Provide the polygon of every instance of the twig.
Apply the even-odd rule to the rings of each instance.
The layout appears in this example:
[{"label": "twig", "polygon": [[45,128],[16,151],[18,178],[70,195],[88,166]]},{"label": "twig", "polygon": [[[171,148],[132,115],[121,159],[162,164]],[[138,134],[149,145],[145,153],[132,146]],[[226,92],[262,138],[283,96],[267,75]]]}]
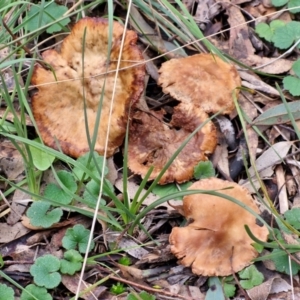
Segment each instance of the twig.
[{"label": "twig", "polygon": [[236,283],[239,287],[243,294],[246,300],[251,300],[250,298],[246,292],[242,287],[236,275],[234,270],[233,269],[233,265],[232,263],[233,259],[234,245],[232,248],[232,252],[230,257],[230,261],[231,271]]}]

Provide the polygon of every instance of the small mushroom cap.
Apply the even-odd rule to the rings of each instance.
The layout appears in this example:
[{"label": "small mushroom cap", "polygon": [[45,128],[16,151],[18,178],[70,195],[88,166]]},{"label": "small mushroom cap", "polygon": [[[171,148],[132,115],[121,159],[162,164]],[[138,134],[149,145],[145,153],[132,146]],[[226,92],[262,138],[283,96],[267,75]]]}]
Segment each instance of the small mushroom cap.
[{"label": "small mushroom cap", "polygon": [[[226,276],[239,271],[250,264],[252,259],[259,255],[252,245],[253,241],[248,235],[243,225],[248,225],[253,234],[259,239],[263,241],[267,241],[268,229],[264,226],[260,226],[256,224],[256,218],[250,213],[238,205],[226,199],[211,195],[205,194],[193,194],[183,198],[183,209],[184,215],[189,222],[188,226],[182,228],[174,227],[169,238],[171,246],[171,251],[180,261],[184,266],[191,266],[194,274],[206,276]],[[250,194],[246,189],[233,182],[225,181],[215,178],[208,178],[196,182],[188,189],[213,190],[232,197],[242,202],[248,207],[258,213],[259,211]]]},{"label": "small mushroom cap", "polygon": [[[181,103],[174,108],[174,112],[170,123],[164,123],[163,118],[165,113],[163,110],[149,113],[138,111],[133,115],[129,134],[128,159],[128,166],[134,173],[139,174],[144,177],[151,166],[155,166],[151,174],[149,180],[155,179],[168,161],[175,152],[182,144],[185,139],[201,124],[208,119],[207,114],[200,109],[188,104]],[[216,144],[216,131],[212,122],[207,122],[193,137],[175,159],[159,181],[159,184],[164,184],[176,181],[180,183],[190,180],[193,177],[194,167],[201,161],[207,160],[207,155],[214,151]]]},{"label": "small mushroom cap", "polygon": [[[97,18],[84,18],[75,24],[69,36],[64,39],[60,53],[54,50],[48,50],[43,53],[44,60],[53,68],[54,72],[45,69],[40,66],[35,67],[32,78],[32,83],[37,86],[38,92],[32,97],[32,110],[43,141],[49,146],[57,149],[61,148],[63,152],[74,157],[78,157],[89,151],[86,128],[87,121],[89,134],[92,138],[96,123],[96,118],[103,87],[104,92],[100,122],[94,150],[100,154],[104,153],[110,107],[112,98],[116,69],[124,27],[117,22],[113,23],[111,51],[109,56],[108,52],[109,28],[107,19]],[[130,67],[124,70],[119,71],[117,79],[116,88],[110,126],[110,131],[107,152],[107,156],[111,156],[122,143],[125,135],[129,106],[137,102],[144,88],[144,65],[129,67],[133,64],[143,61],[142,55],[136,44],[137,36],[134,31],[126,31],[124,47],[121,56],[121,64],[119,68]],[[86,102],[87,119],[85,121],[84,98]]]},{"label": "small mushroom cap", "polygon": [[201,107],[206,113],[215,113],[223,109],[223,114],[229,114],[234,110],[235,106],[233,100],[233,91],[238,95],[238,91],[237,87],[241,86],[241,80],[236,68],[232,65],[225,62],[216,55],[208,54],[199,54],[191,56],[177,59],[172,59],[164,63],[160,69],[160,76],[158,82],[162,87],[164,92],[169,94],[174,98],[183,102],[192,102],[196,105]]}]

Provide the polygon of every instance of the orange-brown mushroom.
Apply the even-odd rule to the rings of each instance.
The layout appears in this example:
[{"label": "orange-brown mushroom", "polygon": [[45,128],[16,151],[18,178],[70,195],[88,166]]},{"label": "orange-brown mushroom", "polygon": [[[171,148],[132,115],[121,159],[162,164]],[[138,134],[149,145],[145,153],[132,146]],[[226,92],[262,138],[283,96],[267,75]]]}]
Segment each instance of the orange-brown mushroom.
[{"label": "orange-brown mushroom", "polygon": [[[73,157],[77,157],[89,151],[85,122],[87,122],[89,134],[92,136],[95,129],[98,106],[102,105],[102,109],[96,142],[94,150],[101,154],[104,154],[105,140],[107,131],[109,111],[111,103],[115,78],[115,72],[119,55],[121,42],[125,29],[121,24],[114,21],[111,42],[111,50],[108,54],[109,29],[108,20],[100,18],[84,18],[75,24],[69,36],[64,39],[60,53],[54,50],[44,51],[43,56],[45,62],[51,66],[54,71],[45,69],[40,66],[35,67],[31,82],[38,87],[38,92],[32,97],[32,109],[39,130],[43,140],[48,146],[58,149]],[[121,68],[129,67],[119,71],[116,84],[116,89],[112,113],[109,138],[107,152],[107,156],[111,156],[122,143],[125,135],[129,106],[137,102],[144,88],[144,66],[140,65],[134,67],[130,66],[143,60],[142,55],[136,44],[137,36],[135,32],[127,30],[125,34],[125,42],[121,57]],[[104,89],[103,103],[100,104],[101,95]],[[86,103],[86,111],[87,116],[85,120],[84,99]]]},{"label": "orange-brown mushroom", "polygon": [[[211,195],[205,194],[195,194],[184,197],[182,210],[190,225],[182,228],[174,227],[169,238],[172,252],[184,266],[191,266],[192,272],[198,275],[211,276],[226,276],[239,271],[251,263],[251,262],[258,254],[254,247],[250,244],[254,243],[245,231],[244,225],[248,225],[253,234],[259,239],[265,241],[267,240],[268,230],[265,226],[261,226],[256,223],[256,218],[246,210],[238,205],[226,199]],[[232,197],[240,201],[253,210],[258,213],[259,211],[251,196],[247,190],[235,183],[215,178],[210,178],[195,182],[189,189],[213,190]]]},{"label": "orange-brown mushroom", "polygon": [[163,64],[159,71],[160,74],[158,82],[162,87],[164,92],[169,94],[174,98],[182,102],[192,102],[203,110],[208,113],[215,113],[223,109],[223,114],[230,114],[234,109],[233,95],[234,91],[238,95],[238,88],[241,84],[241,80],[235,66],[225,62],[216,55],[208,54],[198,54],[188,57],[169,60]]},{"label": "orange-brown mushroom", "polygon": [[[170,123],[165,123],[163,119],[165,112],[162,110],[158,112],[146,112],[138,111],[133,115],[130,127],[128,154],[128,167],[135,173],[144,176],[152,165],[154,168],[149,180],[155,179],[159,173],[174,153],[182,144],[185,139],[200,125],[209,118],[207,114],[200,109],[188,104],[181,103],[174,108],[174,112]],[[196,133],[175,159],[159,181],[160,185],[176,181],[180,183],[190,180],[193,176],[194,167],[201,161],[207,160],[207,155],[214,151],[216,144],[216,131],[212,122],[208,122]]]}]

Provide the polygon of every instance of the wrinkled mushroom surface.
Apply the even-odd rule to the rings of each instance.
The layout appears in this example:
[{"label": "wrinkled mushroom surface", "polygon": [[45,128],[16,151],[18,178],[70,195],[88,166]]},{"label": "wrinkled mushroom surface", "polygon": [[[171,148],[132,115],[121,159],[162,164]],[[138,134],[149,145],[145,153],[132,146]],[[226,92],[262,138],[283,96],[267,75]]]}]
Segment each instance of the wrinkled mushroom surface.
[{"label": "wrinkled mushroom surface", "polygon": [[[109,111],[112,98],[116,69],[124,27],[117,22],[113,22],[112,43],[111,53],[108,54],[109,29],[107,20],[100,18],[84,18],[75,24],[69,36],[64,39],[60,52],[49,50],[43,53],[44,60],[53,68],[54,72],[45,69],[40,66],[35,67],[31,82],[38,87],[38,92],[33,96],[32,103],[33,113],[43,140],[49,146],[55,148],[61,148],[66,154],[77,157],[89,151],[85,123],[84,98],[86,102],[86,109],[89,134],[92,136],[95,128],[96,116],[103,88],[104,92],[100,122],[95,148],[98,153],[103,154],[104,150],[107,131]],[[137,102],[143,89],[144,79],[144,66],[140,65],[119,71],[116,84],[116,89],[111,120],[107,156],[111,156],[117,147],[122,144],[125,133],[129,107],[133,103]],[[143,60],[141,53],[136,45],[137,35],[132,31],[126,31],[125,42],[121,58],[121,68],[128,67]]]},{"label": "wrinkled mushroom surface", "polygon": [[[128,167],[135,173],[144,176],[152,165],[154,169],[149,179],[155,179],[159,173],[174,153],[182,144],[187,137],[200,125],[209,118],[207,114],[200,109],[196,108],[192,105],[183,103],[176,106],[170,123],[165,123],[163,119],[165,112],[162,110],[158,112],[151,111],[150,113],[138,111],[133,115],[130,127],[128,154]],[[207,160],[207,155],[214,151],[216,144],[216,131],[212,122],[207,122],[193,137],[175,159],[159,181],[160,185],[175,181],[182,183],[192,178],[195,165],[201,161]]]},{"label": "wrinkled mushroom surface", "polygon": [[223,114],[228,114],[234,110],[233,93],[239,94],[237,89],[241,84],[241,80],[236,68],[232,65],[225,62],[216,55],[208,54],[199,54],[191,56],[177,59],[172,59],[164,63],[159,71],[160,74],[158,82],[162,87],[164,92],[169,94],[174,98],[183,102],[192,102],[203,109],[206,113],[215,113],[223,109]]},{"label": "wrinkled mushroom surface", "polygon": [[[252,245],[253,242],[246,232],[244,226],[247,224],[254,235],[259,239],[263,241],[267,240],[268,232],[267,227],[256,225],[256,218],[250,213],[238,205],[226,199],[206,194],[195,194],[184,197],[182,210],[190,225],[182,228],[174,227],[169,239],[172,253],[177,257],[184,266],[191,266],[192,272],[198,275],[209,276],[226,276],[239,271],[251,263],[251,260],[257,257],[258,253]],[[194,183],[189,189],[212,190],[232,197],[242,202],[254,211],[258,213],[259,211],[251,196],[246,189],[233,182],[225,181],[215,178],[209,178]],[[234,187],[231,189],[225,189],[229,187]]]}]

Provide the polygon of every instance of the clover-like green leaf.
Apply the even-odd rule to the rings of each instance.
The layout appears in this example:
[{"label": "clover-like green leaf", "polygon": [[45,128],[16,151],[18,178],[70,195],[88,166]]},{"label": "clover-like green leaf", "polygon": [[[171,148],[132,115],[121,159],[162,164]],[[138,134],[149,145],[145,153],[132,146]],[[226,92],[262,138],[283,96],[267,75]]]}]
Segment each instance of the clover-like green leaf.
[{"label": "clover-like green leaf", "polygon": [[285,218],[288,223],[296,229],[299,230],[300,228],[300,208],[292,208],[292,209],[285,212],[284,215]]},{"label": "clover-like green leaf", "polygon": [[[48,169],[52,164],[56,157],[48,153],[47,152],[30,145],[29,144],[30,151],[33,159],[33,163],[35,167],[39,170],[44,171]],[[35,141],[40,143],[40,139],[38,138],[33,141]]]},{"label": "clover-like green leaf", "polygon": [[299,271],[300,269],[300,265],[299,265],[295,262],[292,260],[289,261],[289,257],[288,256],[283,250],[279,249],[275,249],[271,252],[276,256],[273,256],[272,260],[274,261],[275,267],[277,271],[290,275],[290,268],[292,272],[292,275],[296,275]]},{"label": "clover-like green leaf", "polygon": [[298,60],[292,64],[292,69],[295,73],[296,76],[286,76],[283,80],[283,84],[284,88],[290,92],[293,96],[299,96],[300,94],[300,60]]},{"label": "clover-like green leaf", "polygon": [[224,277],[220,278],[223,288],[225,296],[228,298],[234,297],[236,290],[235,281],[233,276],[226,276],[228,277]]},{"label": "clover-like green leaf", "polygon": [[234,297],[236,290],[236,288],[234,284],[225,282],[224,281],[223,286],[224,292],[226,296],[227,297],[229,298]]},{"label": "clover-like green leaf", "polygon": [[64,170],[56,172],[59,179],[64,186],[65,187],[58,186],[57,184],[51,183],[46,186],[44,193],[45,198],[59,202],[63,204],[68,204],[72,201],[73,197],[74,196],[71,195],[75,193],[77,189],[77,185],[75,180],[73,176],[70,172]]},{"label": "clover-like green leaf", "polygon": [[[172,184],[161,185],[157,185],[153,188],[152,192],[157,195],[161,197],[163,197],[172,193],[175,193],[179,191],[183,191],[187,189],[189,189],[187,188],[193,184],[190,182],[185,182],[187,183],[180,184],[179,183],[178,188],[176,184],[170,183]],[[176,200],[180,200],[183,198],[181,197],[177,197]]]},{"label": "clover-like green leaf", "polygon": [[[92,158],[89,163],[89,157],[90,153],[86,153],[86,154],[78,158],[77,161],[79,162],[90,170],[95,176],[99,177],[99,173],[98,170],[101,171],[103,166],[104,161],[104,157],[99,155],[97,152],[93,152],[93,155],[95,159]],[[74,176],[80,181],[85,173],[81,168],[76,166],[73,170]],[[105,169],[104,175],[108,174],[108,169],[106,166]],[[88,180],[90,178],[87,176],[85,176],[84,180]],[[95,163],[96,160],[96,165]]]},{"label": "clover-like green leaf", "polygon": [[245,289],[250,289],[263,283],[264,277],[262,273],[258,271],[256,267],[253,265],[251,265],[238,273],[241,279],[240,282],[241,286]]},{"label": "clover-like green leaf", "polygon": [[28,284],[30,285],[26,286],[25,290],[22,291],[20,298],[20,300],[37,300],[35,299],[42,300],[51,300],[53,299],[51,295],[46,291],[48,290],[42,287],[39,287],[33,284]]},{"label": "clover-like green leaf", "polygon": [[[83,197],[87,205],[92,208],[95,208],[99,195],[100,189],[100,184],[93,180],[90,180],[86,185],[86,187],[83,194]],[[106,179],[105,178],[105,182],[106,184],[112,192],[114,192],[114,188],[110,181]],[[101,205],[105,205],[106,203],[107,202],[103,199],[101,199]],[[103,189],[103,196],[108,196]]]},{"label": "clover-like green leaf", "polygon": [[48,254],[48,255],[43,256],[36,259],[35,263],[31,266],[30,271],[30,273],[33,277],[36,285],[50,289],[57,287],[61,281],[61,276],[58,272],[60,268],[60,260],[56,257],[52,255]]},{"label": "clover-like green leaf", "polygon": [[289,10],[290,13],[295,14],[299,12],[300,12],[300,0],[289,0],[288,6]]},{"label": "clover-like green leaf", "polygon": [[12,300],[16,299],[14,297],[14,290],[10,287],[5,284],[1,284],[0,282],[0,300]]},{"label": "clover-like green leaf", "polygon": [[41,201],[37,201],[33,203],[32,203],[31,207],[28,209],[26,214],[29,219],[30,219],[30,223],[34,226],[46,228],[50,227],[55,223],[59,222],[60,219],[63,214],[63,212],[61,208],[57,208],[51,209],[51,204],[47,202]]},{"label": "clover-like green leaf", "polygon": [[288,3],[289,0],[272,0],[272,4],[276,7],[280,7],[283,6]]},{"label": "clover-like green leaf", "polygon": [[299,78],[292,76],[286,76],[283,80],[283,85],[286,90],[288,90],[291,95],[295,96],[299,96],[300,94],[300,78]]},{"label": "clover-like green leaf", "polygon": [[82,255],[76,250],[72,249],[67,251],[64,253],[64,259],[61,260],[61,263],[60,270],[62,274],[74,275],[75,273],[81,269],[83,259]]},{"label": "clover-like green leaf", "polygon": [[279,20],[275,20],[271,22],[269,23],[271,24],[261,23],[257,24],[255,30],[258,35],[262,38],[263,38],[269,42],[271,42],[273,38],[275,30],[280,27],[285,26],[285,24],[283,21]]},{"label": "clover-like green leaf", "polygon": [[295,72],[296,76],[300,78],[300,59],[298,59],[298,60],[294,62],[292,66],[292,70]]},{"label": "clover-like green leaf", "polygon": [[[59,18],[63,16],[68,9],[66,6],[59,5],[52,1],[44,2],[44,6],[40,4],[31,6],[26,19],[27,23],[27,29],[30,31],[34,31],[45,25],[57,20]],[[56,32],[63,30],[61,29],[71,21],[68,17],[48,27],[46,31],[50,34]]]},{"label": "clover-like green leaf", "polygon": [[[62,240],[62,244],[64,248],[68,250],[73,249],[77,249],[78,247],[79,252],[84,253],[86,253],[87,249],[88,239],[89,241],[90,230],[86,229],[83,225],[79,224],[78,224],[71,228],[67,229],[66,233],[63,239]],[[87,251],[91,251],[94,247],[95,243],[92,241],[90,249]]]},{"label": "clover-like green leaf", "polygon": [[290,47],[294,43],[299,40],[300,36],[300,22],[295,21],[291,21],[284,26],[280,27],[275,30],[274,35],[272,39],[274,45],[280,49],[286,49]]},{"label": "clover-like green leaf", "polygon": [[215,176],[215,170],[211,161],[201,161],[203,162],[199,162],[194,168],[194,177],[197,179],[202,179],[209,178]]}]

